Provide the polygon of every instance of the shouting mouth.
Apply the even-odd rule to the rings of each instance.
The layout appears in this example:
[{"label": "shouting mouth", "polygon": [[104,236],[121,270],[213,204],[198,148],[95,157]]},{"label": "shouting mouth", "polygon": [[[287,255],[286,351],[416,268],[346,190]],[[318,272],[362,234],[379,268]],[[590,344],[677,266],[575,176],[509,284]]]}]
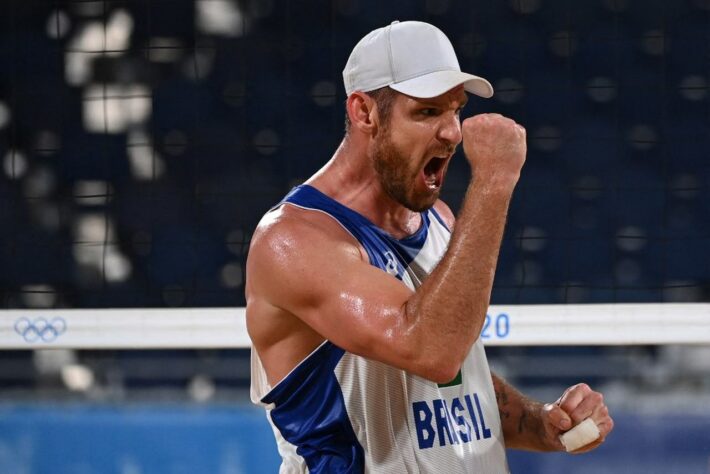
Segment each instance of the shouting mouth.
[{"label": "shouting mouth", "polygon": [[447,157],[433,157],[427,162],[422,171],[424,182],[427,187],[431,190],[438,190],[442,185],[445,167],[447,161]]}]

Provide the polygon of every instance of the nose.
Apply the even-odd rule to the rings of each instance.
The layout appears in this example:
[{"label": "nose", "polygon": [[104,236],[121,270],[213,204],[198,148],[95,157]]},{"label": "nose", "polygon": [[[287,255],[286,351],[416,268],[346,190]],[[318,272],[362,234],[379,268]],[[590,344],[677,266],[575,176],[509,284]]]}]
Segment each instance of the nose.
[{"label": "nose", "polygon": [[447,145],[456,147],[462,140],[461,123],[457,113],[450,112],[443,115],[442,118],[443,121],[439,129],[438,136],[439,140]]}]

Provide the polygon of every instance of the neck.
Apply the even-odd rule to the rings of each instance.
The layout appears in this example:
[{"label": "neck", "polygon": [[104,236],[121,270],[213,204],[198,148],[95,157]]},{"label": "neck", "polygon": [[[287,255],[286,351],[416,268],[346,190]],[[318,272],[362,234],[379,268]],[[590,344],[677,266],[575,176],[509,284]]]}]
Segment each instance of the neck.
[{"label": "neck", "polygon": [[364,216],[379,227],[394,236],[400,238],[413,234],[421,224],[420,214],[410,210],[391,198],[383,188],[372,163],[371,151],[351,137],[346,137],[328,162],[306,182],[337,201]]}]

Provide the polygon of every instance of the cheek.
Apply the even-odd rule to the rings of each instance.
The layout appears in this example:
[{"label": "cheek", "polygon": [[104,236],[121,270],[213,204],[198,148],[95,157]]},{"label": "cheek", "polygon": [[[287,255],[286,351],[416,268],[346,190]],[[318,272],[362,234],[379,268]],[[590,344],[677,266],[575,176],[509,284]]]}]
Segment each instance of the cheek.
[{"label": "cheek", "polygon": [[431,134],[427,127],[419,126],[417,123],[412,125],[401,126],[397,129],[390,132],[390,144],[402,157],[407,159],[408,164],[407,168],[419,166],[426,155],[431,146]]}]

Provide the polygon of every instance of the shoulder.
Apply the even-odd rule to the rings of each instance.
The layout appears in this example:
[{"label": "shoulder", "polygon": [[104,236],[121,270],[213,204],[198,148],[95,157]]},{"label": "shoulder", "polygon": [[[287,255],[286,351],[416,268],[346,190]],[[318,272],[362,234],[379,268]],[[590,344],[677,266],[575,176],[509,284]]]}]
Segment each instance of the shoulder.
[{"label": "shoulder", "polygon": [[247,280],[260,274],[262,268],[267,276],[298,265],[300,261],[308,261],[312,253],[329,254],[339,254],[363,258],[359,243],[332,217],[324,213],[284,204],[264,215],[253,234],[247,260]]},{"label": "shoulder", "polygon": [[453,230],[455,223],[455,217],[448,205],[439,199],[434,205],[433,208],[439,215],[450,230]]},{"label": "shoulder", "polygon": [[266,213],[262,218],[256,228],[252,240],[252,246],[259,246],[264,243],[288,245],[292,243],[306,243],[311,239],[330,241],[334,243],[341,242],[354,244],[358,241],[333,217],[323,211],[302,208],[288,204],[282,205]]}]

